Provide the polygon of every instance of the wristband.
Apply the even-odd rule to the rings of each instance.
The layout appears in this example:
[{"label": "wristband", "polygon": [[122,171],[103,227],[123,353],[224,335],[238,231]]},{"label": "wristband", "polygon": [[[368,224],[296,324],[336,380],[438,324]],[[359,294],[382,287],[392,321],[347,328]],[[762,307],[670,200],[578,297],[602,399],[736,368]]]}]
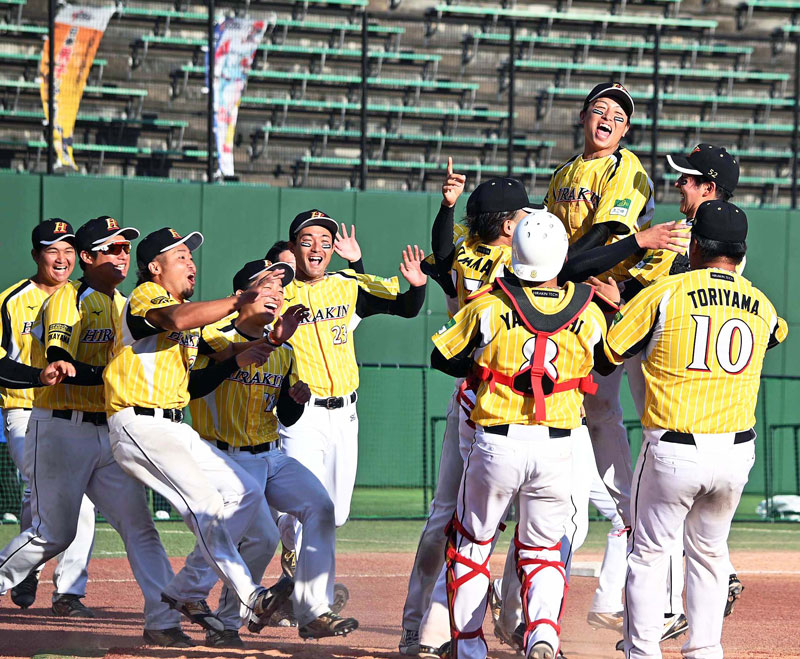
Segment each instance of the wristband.
[{"label": "wristband", "polygon": [[272,336],[273,336],[273,332],[271,329],[266,335],[266,342],[270,345],[276,348],[281,346],[283,344],[279,342],[276,343],[273,339]]}]

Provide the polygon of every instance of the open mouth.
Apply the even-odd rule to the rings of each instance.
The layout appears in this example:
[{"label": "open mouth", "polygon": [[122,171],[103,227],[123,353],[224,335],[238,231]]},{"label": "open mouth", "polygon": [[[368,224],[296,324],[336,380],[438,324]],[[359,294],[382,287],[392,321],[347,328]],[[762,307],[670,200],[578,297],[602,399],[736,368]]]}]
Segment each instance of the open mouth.
[{"label": "open mouth", "polygon": [[123,264],[119,264],[114,266],[114,268],[118,270],[120,272],[124,272],[126,266]]},{"label": "open mouth", "polygon": [[54,271],[58,273],[66,272],[68,268],[66,267],[68,266],[54,266]]},{"label": "open mouth", "polygon": [[611,126],[605,123],[601,123],[597,129],[597,133],[605,137],[607,137],[611,135],[613,131]]},{"label": "open mouth", "polygon": [[308,260],[313,265],[321,265],[323,260],[322,257],[314,256],[310,256]]},{"label": "open mouth", "polygon": [[267,302],[264,304],[264,308],[269,311],[275,311],[277,310],[277,306],[278,305],[273,302]]},{"label": "open mouth", "polygon": [[190,284],[194,285],[195,281],[195,275],[188,275],[187,279]]}]

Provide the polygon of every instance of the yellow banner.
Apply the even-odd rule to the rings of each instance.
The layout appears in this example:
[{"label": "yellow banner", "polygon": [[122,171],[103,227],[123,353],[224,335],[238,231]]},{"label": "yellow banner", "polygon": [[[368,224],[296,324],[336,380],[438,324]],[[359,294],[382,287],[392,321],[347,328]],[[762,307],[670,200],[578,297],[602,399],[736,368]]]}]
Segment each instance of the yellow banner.
[{"label": "yellow banner", "polygon": [[[74,128],[83,92],[94,58],[108,22],[115,11],[114,7],[86,7],[75,5],[63,5],[56,16],[54,32],[54,106],[53,135],[56,165],[78,169],[73,158],[72,148]],[[45,118],[49,122],[48,110],[49,40],[46,38],[41,59],[41,94]]]}]

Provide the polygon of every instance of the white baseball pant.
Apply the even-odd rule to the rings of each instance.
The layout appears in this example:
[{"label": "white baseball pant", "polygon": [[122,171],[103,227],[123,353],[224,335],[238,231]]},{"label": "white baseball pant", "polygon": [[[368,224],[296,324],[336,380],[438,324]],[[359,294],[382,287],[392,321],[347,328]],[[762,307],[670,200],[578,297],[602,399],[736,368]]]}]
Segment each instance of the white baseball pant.
[{"label": "white baseball pant", "polygon": [[597,586],[589,611],[597,613],[617,613],[623,610],[622,592],[624,587],[627,567],[626,560],[628,532],[627,528],[618,512],[615,504],[595,469],[589,500],[603,516],[610,520],[612,524],[612,529],[607,535],[607,540]]},{"label": "white baseball pant", "polygon": [[[617,509],[626,526],[630,526],[630,493],[633,474],[631,451],[623,421],[623,412],[620,400],[620,392],[623,369],[618,368],[609,376],[602,376],[593,371],[593,376],[598,385],[597,394],[584,397],[584,406],[598,472],[610,495],[617,505]],[[665,612],[671,614],[683,613],[682,593],[683,589],[683,547],[677,544],[672,550],[670,560],[671,568],[668,572],[665,584]],[[644,410],[645,386],[640,353],[626,360],[624,366],[635,407],[640,418]]]},{"label": "white baseball pant", "polygon": [[[232,448],[227,449],[227,455],[250,475],[271,508],[294,516],[302,523],[304,540],[297,557],[292,598],[293,610],[299,625],[305,625],[330,609],[335,579],[335,521],[333,504],[318,478],[296,460],[289,457],[278,448],[277,441],[271,450],[255,454]],[[274,553],[274,546],[268,550],[247,530],[238,548],[256,582],[260,579]],[[228,629],[232,627],[236,616],[236,603],[226,586],[221,594],[218,615]]]},{"label": "white baseball pant", "polygon": [[570,513],[570,490],[572,437],[551,438],[548,427],[509,425],[507,436],[490,433],[478,426],[472,448],[466,460],[458,498],[455,529],[448,544],[448,590],[453,629],[451,633],[455,658],[485,659],[487,649],[481,629],[485,614],[490,577],[488,566],[492,546],[498,527],[515,496],[519,497],[519,522],[517,529],[518,566],[525,575],[523,594],[528,631],[526,635],[526,654],[536,642],[548,642],[557,653],[559,646],[559,624],[564,602],[566,578],[559,551],[566,521]]},{"label": "white baseball pant", "polygon": [[[461,382],[459,378],[448,406],[438,472],[436,490],[429,508],[429,514],[419,540],[414,563],[409,579],[408,590],[403,611],[403,629],[419,630],[422,620],[431,600],[431,593],[444,564],[444,554],[446,542],[445,529],[453,516],[463,469],[466,452],[462,453],[460,423],[466,424],[466,418],[461,413],[458,398]],[[449,635],[449,626],[446,620],[440,633],[446,641]],[[440,602],[446,616],[446,594]],[[471,435],[475,430],[469,429]]]},{"label": "white baseball pant", "polygon": [[[53,599],[59,594],[72,594],[81,597],[85,597],[88,578],[88,567],[93,547],[95,532],[95,507],[85,494],[81,501],[75,538],[63,552],[57,556],[57,565],[53,574],[54,590]],[[29,479],[24,466],[24,456],[25,436],[31,413],[29,409],[13,408],[15,409],[3,409],[4,431],[10,455],[18,471],[24,487],[21,506],[20,523],[20,531],[23,532],[32,526]]]},{"label": "white baseball pant", "polygon": [[[190,444],[192,455],[197,465],[212,487],[221,495],[223,503],[222,514],[226,529],[234,545],[238,546],[254,583],[258,584],[279,543],[279,533],[263,494],[264,490],[261,484],[228,453],[222,451],[206,441],[204,446]],[[170,597],[181,602],[205,599],[218,579],[217,574],[205,558],[201,544],[202,540],[198,539],[193,550],[187,557],[184,566],[166,587],[164,592]],[[237,629],[241,626],[240,603],[236,595],[226,588],[222,597],[225,619],[221,618],[227,629]],[[246,533],[248,544],[258,547],[257,557],[252,550],[246,556],[241,545]]]},{"label": "white baseball pant", "polygon": [[204,471],[211,469],[222,479],[235,477],[233,471],[189,425],[175,422],[163,417],[163,411],[155,409],[156,416],[137,415],[132,408],[126,408],[109,417],[109,434],[115,459],[126,472],[166,498],[197,537],[197,546],[216,573],[236,594],[240,603],[240,614],[244,619],[250,612],[248,603],[261,587],[254,583],[224,523],[224,499]]},{"label": "white baseball pant", "polygon": [[[343,397],[345,405],[334,410],[314,404],[323,400],[313,396],[306,404],[300,419],[290,427],[279,426],[282,449],[286,455],[297,460],[317,477],[324,487],[334,505],[336,527],[342,526],[349,516],[357,469],[358,449],[358,419],[356,407],[357,394],[353,393]],[[278,522],[284,547],[295,550],[298,555],[301,549],[303,532],[301,523],[292,515],[283,515]]]},{"label": "white baseball pant", "polygon": [[50,409],[33,408],[25,441],[25,467],[31,478],[32,526],[13,540],[0,554],[0,590],[5,590],[20,582],[35,567],[61,552],[74,540],[82,498],[85,493],[123,539],[129,564],[144,596],[145,628],[155,630],[179,626],[180,615],[161,602],[161,592],[173,576],[170,564],[153,522],[143,486],[123,472],[112,456],[107,426],[82,422],[82,412],[73,412],[71,419],[54,418]]},{"label": "white baseball pant", "polygon": [[694,445],[663,441],[664,430],[649,430],[645,431],[634,479],[632,509],[633,522],[625,593],[626,605],[624,626],[626,659],[661,658],[659,642],[663,628],[662,609],[652,597],[666,578],[670,548],[683,541],[686,555],[686,605],[690,636],[682,648],[682,656],[688,659],[722,659],[721,638],[724,607],[728,594],[729,560],[727,541],[731,522],[755,458],[754,440],[735,443],[735,433],[694,435]]}]

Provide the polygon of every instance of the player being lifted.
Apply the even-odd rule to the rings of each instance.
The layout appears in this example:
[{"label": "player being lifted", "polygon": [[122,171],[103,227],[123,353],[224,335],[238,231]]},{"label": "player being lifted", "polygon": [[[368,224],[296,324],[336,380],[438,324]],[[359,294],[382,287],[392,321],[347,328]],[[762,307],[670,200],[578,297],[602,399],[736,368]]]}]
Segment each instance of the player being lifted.
[{"label": "player being lifted", "polygon": [[659,280],[634,297],[621,311],[608,335],[608,346],[622,358],[644,350],[643,367],[646,386],[642,449],[636,467],[631,512],[633,524],[628,561],[624,649],[626,658],[660,659],[661,609],[652,596],[666,579],[669,551],[677,543],[686,547],[686,605],[690,635],[681,652],[686,658],[722,657],[721,634],[729,576],[727,539],[731,522],[755,458],[755,409],[765,351],[786,339],[787,327],[765,295],[735,271],[746,252],[747,218],[743,211],[727,201],[715,200],[702,203],[695,214],[689,257],[691,271]]},{"label": "player being lifted", "polygon": [[456,512],[450,525],[447,544],[447,576],[451,629],[450,657],[485,658],[487,649],[482,630],[490,578],[488,567],[493,539],[511,501],[517,496],[520,516],[515,543],[518,570],[521,577],[526,630],[524,638],[526,656],[533,659],[554,659],[559,652],[560,620],[563,610],[567,574],[558,549],[570,513],[573,435],[582,431],[581,408],[583,393],[594,390],[590,374],[596,360],[600,369],[612,367],[604,353],[606,325],[602,312],[592,301],[594,290],[585,284],[558,286],[557,277],[564,263],[568,246],[567,234],[557,218],[544,210],[536,210],[519,222],[513,234],[512,269],[483,289],[435,335],[431,365],[455,377],[469,376],[477,381],[476,403],[471,418],[477,427],[461,479]]}]

